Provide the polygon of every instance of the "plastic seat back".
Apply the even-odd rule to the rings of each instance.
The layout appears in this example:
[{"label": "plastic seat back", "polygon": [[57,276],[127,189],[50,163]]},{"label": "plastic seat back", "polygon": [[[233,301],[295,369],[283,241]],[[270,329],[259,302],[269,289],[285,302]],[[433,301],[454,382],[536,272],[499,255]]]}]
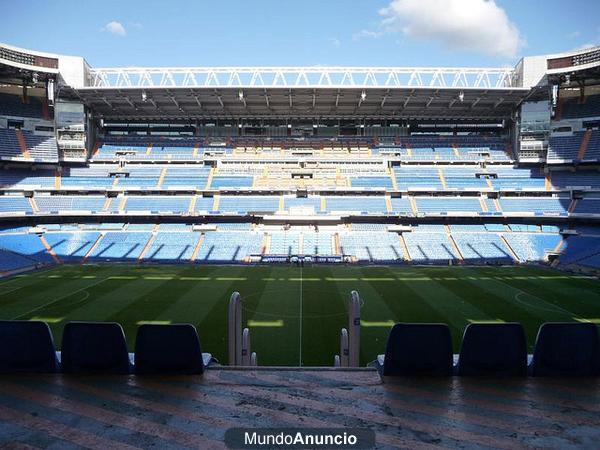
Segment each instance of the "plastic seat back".
[{"label": "plastic seat back", "polygon": [[461,346],[458,364],[458,374],[465,376],[524,376],[527,372],[527,348],[526,337],[522,325],[518,323],[493,323],[479,324],[473,323],[466,326]]},{"label": "plastic seat back", "polygon": [[138,328],[135,347],[135,373],[140,374],[202,374],[204,370],[200,341],[195,327],[190,324],[161,325],[153,324],[144,324]]},{"label": "plastic seat back", "polygon": [[62,365],[64,373],[100,373],[125,374],[130,372],[129,358],[124,334],[121,326],[117,323],[83,322],[70,322],[65,325],[62,341]]},{"label": "plastic seat back", "polygon": [[383,375],[388,376],[411,375],[430,375],[447,376],[452,374],[452,364],[453,360],[451,336],[448,326],[444,324],[420,324],[396,323],[390,332],[387,343],[383,371]]}]

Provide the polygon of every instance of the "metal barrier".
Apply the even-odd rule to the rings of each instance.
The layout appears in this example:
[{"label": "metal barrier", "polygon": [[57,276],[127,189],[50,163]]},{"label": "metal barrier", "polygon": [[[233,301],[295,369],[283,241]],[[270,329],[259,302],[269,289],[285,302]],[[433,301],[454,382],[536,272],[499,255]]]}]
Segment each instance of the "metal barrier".
[{"label": "metal barrier", "polygon": [[233,292],[230,298],[228,313],[228,344],[229,366],[257,366],[257,358],[256,353],[251,352],[250,337],[250,331],[247,327],[242,330],[242,300],[239,292]]},{"label": "metal barrier", "polygon": [[342,328],[340,335],[340,354],[334,356],[334,366],[339,367],[359,367],[360,353],[360,312],[361,302],[359,292],[352,290],[348,303],[348,328]]}]

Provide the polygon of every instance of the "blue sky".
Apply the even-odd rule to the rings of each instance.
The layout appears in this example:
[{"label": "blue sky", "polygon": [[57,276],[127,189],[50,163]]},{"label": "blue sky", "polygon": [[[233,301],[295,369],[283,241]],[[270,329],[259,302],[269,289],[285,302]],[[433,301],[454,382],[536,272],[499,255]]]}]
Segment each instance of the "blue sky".
[{"label": "blue sky", "polygon": [[495,66],[514,65],[521,56],[560,52],[600,42],[600,2],[591,0],[392,0],[301,0],[139,1],[29,0],[25,3],[0,0],[0,41],[22,47],[57,53],[83,56],[94,67],[138,66],[272,66],[276,65],[431,66]]}]

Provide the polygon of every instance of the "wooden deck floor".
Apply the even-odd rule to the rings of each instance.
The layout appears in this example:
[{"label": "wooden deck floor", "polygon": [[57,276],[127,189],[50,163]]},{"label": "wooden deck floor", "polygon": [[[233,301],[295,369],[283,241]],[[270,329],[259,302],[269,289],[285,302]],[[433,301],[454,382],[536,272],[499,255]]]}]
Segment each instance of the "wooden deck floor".
[{"label": "wooden deck floor", "polygon": [[470,379],[457,377],[441,379],[406,379],[383,384],[375,371],[293,370],[276,369],[236,370],[210,369],[203,377],[68,376],[54,375],[0,376],[0,448],[140,448],[223,448],[224,431],[231,427],[369,427],[375,431],[378,446],[385,448],[483,447],[496,448],[552,447],[557,448],[597,448],[600,441],[600,381],[596,379]]}]

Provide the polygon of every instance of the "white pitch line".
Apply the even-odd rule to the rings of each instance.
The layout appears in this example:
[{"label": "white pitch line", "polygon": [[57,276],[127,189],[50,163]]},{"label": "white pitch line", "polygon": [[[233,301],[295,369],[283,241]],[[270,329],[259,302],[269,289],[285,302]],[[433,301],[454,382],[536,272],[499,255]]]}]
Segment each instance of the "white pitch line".
[{"label": "white pitch line", "polygon": [[303,311],[303,269],[301,264],[300,269],[300,298],[299,319],[300,323],[299,330],[299,334],[300,338],[299,343],[299,366],[302,367],[302,345]]},{"label": "white pitch line", "polygon": [[19,315],[13,318],[12,320],[16,320],[22,317],[25,317],[37,311],[53,304],[71,296],[79,292],[86,290],[99,284],[109,279],[108,277],[105,278],[90,285],[83,287],[72,292],[50,301],[27,312]]}]

